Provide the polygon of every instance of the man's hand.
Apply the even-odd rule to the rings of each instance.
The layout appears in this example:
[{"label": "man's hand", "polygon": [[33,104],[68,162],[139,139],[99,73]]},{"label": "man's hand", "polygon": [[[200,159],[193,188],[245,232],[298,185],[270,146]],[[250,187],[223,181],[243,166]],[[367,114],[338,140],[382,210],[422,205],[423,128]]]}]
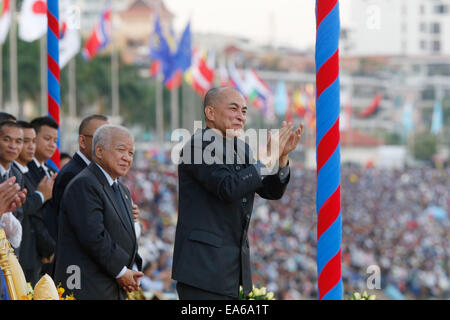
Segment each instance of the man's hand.
[{"label": "man's hand", "polygon": [[53,261],[54,257],[54,253],[48,258],[43,257],[42,260],[41,258],[42,263],[46,264],[47,263],[51,263]]},{"label": "man's hand", "polygon": [[144,275],[142,272],[135,271],[133,270],[127,269],[124,275],[116,280],[121,288],[127,292],[131,292],[139,289],[140,282],[140,278]]},{"label": "man's hand", "polygon": [[138,222],[139,217],[140,213],[140,212],[139,208],[137,204],[132,204],[133,218],[134,216],[134,222]]},{"label": "man's hand", "polygon": [[281,159],[281,155],[290,137],[291,131],[293,127],[291,123],[288,125],[284,125],[274,137],[269,130],[268,135],[268,140],[267,147],[260,150],[259,155],[259,160],[268,168],[269,168]]},{"label": "man's hand", "polygon": [[43,178],[40,182],[37,188],[37,191],[39,191],[43,194],[44,200],[44,202],[52,198],[52,192],[54,184],[54,182],[56,178],[56,174],[49,178],[46,176],[43,177]]},{"label": "man's hand", "polygon": [[25,198],[27,193],[26,189],[20,192],[20,186],[15,183],[17,177],[13,176],[1,184],[0,185],[0,216],[6,212],[12,212],[16,210],[25,202]]},{"label": "man's hand", "polygon": [[[289,138],[285,146],[280,155],[280,167],[282,168],[286,166],[288,161],[288,157],[289,153],[296,149],[297,146],[300,140],[303,130],[303,124],[300,124],[298,128],[293,132],[290,132]],[[282,126],[284,127],[288,126],[288,124],[284,120]]]}]

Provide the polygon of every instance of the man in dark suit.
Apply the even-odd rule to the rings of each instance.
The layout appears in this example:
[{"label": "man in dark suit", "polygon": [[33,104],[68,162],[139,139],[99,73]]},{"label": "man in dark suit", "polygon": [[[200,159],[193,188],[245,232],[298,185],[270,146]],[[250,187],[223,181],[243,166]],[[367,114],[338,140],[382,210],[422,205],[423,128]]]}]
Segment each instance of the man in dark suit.
[{"label": "man in dark suit", "polygon": [[[63,196],[60,208],[55,275],[55,279],[57,283],[61,282],[68,292],[73,292],[76,299],[99,299],[103,300],[116,299],[125,299],[127,291],[131,291],[137,289],[143,273],[131,269],[135,262],[140,270],[143,263],[137,252],[138,248],[133,221],[131,197],[129,190],[117,179],[121,176],[126,175],[132,164],[134,152],[134,140],[128,130],[120,126],[104,125],[95,132],[93,140],[93,162],[73,179],[67,186]],[[73,275],[71,270],[78,270]]]},{"label": "man in dark suit", "polygon": [[[23,177],[20,171],[16,168],[12,166],[12,162],[18,157],[22,149],[23,143],[23,130],[17,123],[9,121],[0,122],[0,183],[2,183],[13,176],[16,176],[16,182],[22,190],[24,186]],[[13,212],[14,215],[21,223],[24,217],[23,208],[21,207]],[[20,249],[17,243],[12,245],[15,248],[16,254],[20,254]]]},{"label": "man in dark suit", "polygon": [[18,120],[17,124],[20,125],[23,131],[23,146],[18,158],[11,165],[22,173],[23,177],[24,186],[28,191],[25,203],[22,207],[24,216],[22,223],[23,230],[23,234],[20,253],[18,257],[26,278],[34,287],[39,279],[43,263],[49,263],[50,259],[54,252],[55,242],[51,237],[44,223],[42,208],[45,202],[51,198],[54,180],[46,176],[41,179],[38,184],[29,174],[27,165],[34,157],[36,146],[36,134],[34,128],[27,122]]},{"label": "man in dark suit", "polygon": [[108,123],[107,117],[100,115],[92,115],[83,119],[79,127],[79,135],[78,139],[79,149],[65,167],[61,169],[55,181],[51,203],[53,214],[58,215],[60,202],[66,187],[71,180],[92,162],[92,141],[94,133],[99,127]]},{"label": "man in dark suit", "polygon": [[[247,295],[252,289],[248,231],[255,193],[266,199],[276,200],[282,197],[290,178],[288,155],[298,145],[303,126],[292,132],[293,126],[284,122],[278,138],[270,139],[267,148],[277,151],[263,157],[263,152],[256,163],[251,163],[252,155],[248,144],[236,138],[241,135],[246,121],[246,102],[242,95],[234,88],[224,87],[211,89],[205,96],[204,109],[206,128],[195,133],[191,139],[182,149],[181,162],[178,167],[179,181],[179,209],[173,258],[172,277],[177,281],[177,290],[180,299],[237,299],[240,284]],[[271,168],[277,162],[280,169],[271,174],[267,174],[267,168]],[[203,157],[208,153],[213,158],[208,160]]]},{"label": "man in dark suit", "polygon": [[[51,158],[57,149],[58,131],[58,125],[51,117],[46,116],[33,119],[30,123],[36,131],[36,146],[35,155],[32,160],[27,165],[29,170],[28,174],[37,186],[44,177],[50,178],[54,180],[56,177],[56,172],[54,169],[47,165],[47,161]],[[51,208],[50,201],[46,200],[42,208],[42,211],[45,225],[54,243],[56,240],[57,221],[52,213]],[[48,263],[43,264],[41,274],[51,274],[53,269],[52,263],[54,258],[54,247]]]}]

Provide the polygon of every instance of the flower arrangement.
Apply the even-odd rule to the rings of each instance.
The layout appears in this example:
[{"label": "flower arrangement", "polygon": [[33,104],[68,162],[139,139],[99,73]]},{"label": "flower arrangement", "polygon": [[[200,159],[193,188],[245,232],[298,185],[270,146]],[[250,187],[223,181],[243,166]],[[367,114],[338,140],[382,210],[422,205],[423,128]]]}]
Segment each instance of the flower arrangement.
[{"label": "flower arrangement", "polygon": [[353,293],[351,296],[347,296],[345,300],[376,300],[376,295],[368,295],[366,291],[364,291],[362,295],[358,292]]},{"label": "flower arrangement", "polygon": [[58,294],[59,296],[59,300],[76,300],[72,292],[71,294],[69,295],[65,295],[67,296],[63,297],[65,290],[61,285],[61,283],[59,283],[57,287]]},{"label": "flower arrangement", "polygon": [[247,295],[249,296],[244,296],[244,292],[242,286],[240,286],[239,295],[239,300],[274,300],[274,293],[272,292],[267,292],[267,289],[264,287],[260,288],[256,288],[254,285],[252,291]]},{"label": "flower arrangement", "polygon": [[[59,300],[76,300],[73,294],[73,293],[69,295],[63,296],[65,291],[65,290],[61,285],[61,283],[59,283],[57,287],[57,291],[59,296]],[[28,292],[26,296],[24,296],[20,297],[20,300],[34,300],[34,291],[30,283],[28,281],[27,285],[28,289]]]}]

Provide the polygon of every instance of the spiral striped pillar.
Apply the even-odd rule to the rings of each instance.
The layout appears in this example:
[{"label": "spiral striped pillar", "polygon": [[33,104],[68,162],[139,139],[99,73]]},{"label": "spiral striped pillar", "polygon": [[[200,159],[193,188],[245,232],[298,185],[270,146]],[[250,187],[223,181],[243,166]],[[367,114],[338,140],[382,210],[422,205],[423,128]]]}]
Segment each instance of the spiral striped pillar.
[{"label": "spiral striped pillar", "polygon": [[[47,60],[48,98],[48,115],[54,119],[57,123],[59,127],[60,123],[60,78],[59,55],[59,15],[58,0],[47,0],[47,17],[48,21],[47,40]],[[56,151],[48,163],[57,171],[60,167],[60,131],[58,128],[58,139]]]},{"label": "spiral striped pillar", "polygon": [[343,289],[341,273],[341,252],[342,224],[340,204],[340,141],[339,124],[340,102],[339,65],[339,50],[338,46],[340,30],[339,5],[338,0],[316,0],[316,51],[315,55],[316,69],[316,115],[317,121],[316,132],[317,182],[316,207],[318,216],[317,235],[318,300],[343,300]]}]

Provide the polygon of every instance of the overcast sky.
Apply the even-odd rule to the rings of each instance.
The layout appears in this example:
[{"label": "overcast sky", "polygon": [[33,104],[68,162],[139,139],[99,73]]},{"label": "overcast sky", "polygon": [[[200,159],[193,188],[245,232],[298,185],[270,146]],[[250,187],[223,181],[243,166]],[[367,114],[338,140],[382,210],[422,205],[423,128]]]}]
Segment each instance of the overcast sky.
[{"label": "overcast sky", "polygon": [[[212,32],[242,36],[266,43],[273,39],[276,45],[290,45],[300,49],[304,49],[314,46],[315,36],[315,0],[165,0],[166,5],[175,15],[174,27],[176,32],[182,31],[190,18],[193,32]],[[347,9],[350,0],[340,0],[340,7],[342,23],[345,25]]]}]

